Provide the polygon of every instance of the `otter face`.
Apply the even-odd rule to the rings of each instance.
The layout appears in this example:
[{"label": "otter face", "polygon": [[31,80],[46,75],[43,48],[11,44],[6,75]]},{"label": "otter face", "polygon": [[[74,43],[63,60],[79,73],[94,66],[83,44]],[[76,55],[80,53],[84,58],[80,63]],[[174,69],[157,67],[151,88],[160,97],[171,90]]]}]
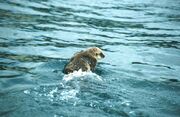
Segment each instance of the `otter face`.
[{"label": "otter face", "polygon": [[99,60],[105,57],[105,56],[100,48],[96,47],[91,47],[93,48],[90,48],[86,51],[90,51],[89,52],[92,56],[96,58],[96,60]]}]

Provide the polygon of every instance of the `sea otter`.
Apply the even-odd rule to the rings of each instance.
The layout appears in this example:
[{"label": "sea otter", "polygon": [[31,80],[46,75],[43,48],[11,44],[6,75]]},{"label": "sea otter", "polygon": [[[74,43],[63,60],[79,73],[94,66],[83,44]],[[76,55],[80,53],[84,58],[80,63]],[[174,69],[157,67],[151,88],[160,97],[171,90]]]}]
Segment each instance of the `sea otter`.
[{"label": "sea otter", "polygon": [[75,54],[70,60],[64,68],[63,72],[66,74],[72,73],[73,71],[77,71],[81,69],[83,71],[94,71],[97,61],[98,60],[104,58],[105,56],[100,48],[96,47],[91,47],[84,51],[81,51]]}]

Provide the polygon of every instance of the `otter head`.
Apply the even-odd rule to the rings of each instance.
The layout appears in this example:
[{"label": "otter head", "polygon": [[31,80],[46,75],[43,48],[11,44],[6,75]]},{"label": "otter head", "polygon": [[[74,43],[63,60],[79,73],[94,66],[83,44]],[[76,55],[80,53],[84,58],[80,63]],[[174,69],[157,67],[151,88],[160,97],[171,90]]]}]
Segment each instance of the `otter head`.
[{"label": "otter head", "polygon": [[97,60],[99,60],[105,57],[105,56],[100,48],[96,47],[92,47],[87,50],[88,54],[89,54],[95,58]]}]

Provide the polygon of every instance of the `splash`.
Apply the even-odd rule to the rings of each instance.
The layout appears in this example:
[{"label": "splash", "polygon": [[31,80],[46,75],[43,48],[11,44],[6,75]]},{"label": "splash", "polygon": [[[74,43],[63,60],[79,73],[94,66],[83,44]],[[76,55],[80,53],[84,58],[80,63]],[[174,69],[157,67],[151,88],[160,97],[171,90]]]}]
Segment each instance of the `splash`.
[{"label": "splash", "polygon": [[24,90],[24,92],[25,94],[34,96],[35,99],[39,101],[40,100],[45,99],[43,100],[48,100],[52,102],[56,102],[58,101],[63,102],[61,101],[66,102],[73,103],[73,105],[76,105],[79,101],[78,94],[82,92],[80,91],[83,85],[81,84],[86,83],[87,83],[87,80],[90,84],[91,83],[99,81],[103,81],[101,77],[98,75],[94,73],[90,72],[82,72],[82,70],[78,70],[80,71],[76,71],[67,75],[64,75],[62,80],[58,83],[53,84],[41,85],[32,89],[26,90]]},{"label": "splash", "polygon": [[79,93],[79,90],[73,89],[69,90],[65,90],[60,93],[60,100],[67,100],[75,98],[77,93]]},{"label": "splash", "polygon": [[84,81],[88,81],[86,80],[91,81],[89,80],[96,81],[102,81],[102,78],[98,75],[94,73],[90,72],[92,71],[87,72],[83,72],[81,69],[77,71],[74,71],[74,72],[67,75],[64,75],[62,82],[61,82],[66,90],[63,90],[60,95],[61,95],[60,98],[62,100],[68,100],[76,97],[76,95],[80,92],[81,88],[80,84],[84,83],[82,82]]},{"label": "splash", "polygon": [[81,70],[75,71],[74,72],[67,75],[64,75],[63,80],[63,81],[67,82],[72,80],[78,78],[82,80],[85,78],[87,78],[87,77],[92,79],[92,77],[95,81],[96,80],[102,81],[102,78],[98,75],[90,71],[86,72],[84,72],[80,69]]}]

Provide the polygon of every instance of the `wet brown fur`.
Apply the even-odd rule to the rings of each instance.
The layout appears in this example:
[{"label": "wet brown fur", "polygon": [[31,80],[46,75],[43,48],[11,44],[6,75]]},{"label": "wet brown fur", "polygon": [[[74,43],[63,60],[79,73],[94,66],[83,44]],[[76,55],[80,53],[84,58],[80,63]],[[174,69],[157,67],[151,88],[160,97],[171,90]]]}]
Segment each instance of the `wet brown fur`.
[{"label": "wet brown fur", "polygon": [[97,60],[105,57],[103,53],[102,54],[102,50],[96,47],[91,47],[93,48],[90,48],[84,51],[81,51],[77,53],[71,58],[69,62],[65,67],[63,72],[66,74],[72,73],[73,71],[77,71],[81,69],[83,71],[94,71],[97,61]]}]

